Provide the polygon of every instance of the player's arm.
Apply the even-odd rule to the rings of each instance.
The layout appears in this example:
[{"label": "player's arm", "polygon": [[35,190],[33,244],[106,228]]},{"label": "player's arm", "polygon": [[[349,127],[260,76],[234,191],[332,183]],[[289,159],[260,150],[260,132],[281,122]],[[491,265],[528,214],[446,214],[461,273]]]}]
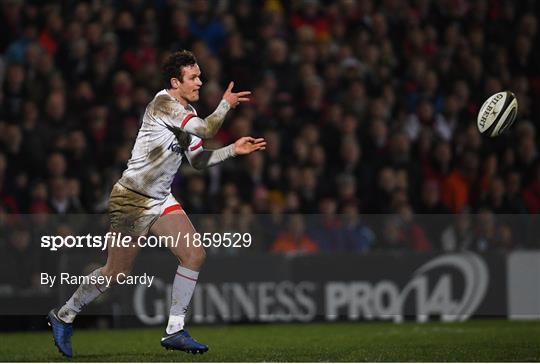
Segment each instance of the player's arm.
[{"label": "player's arm", "polygon": [[231,91],[235,83],[231,81],[223,96],[223,98],[214,112],[204,119],[200,118],[193,114],[186,115],[181,123],[181,129],[202,139],[208,139],[214,137],[217,133],[221,126],[229,109],[238,106],[241,102],[245,102],[249,101],[250,91],[244,91],[236,93]]},{"label": "player's arm", "polygon": [[220,163],[230,158],[240,155],[246,155],[259,150],[264,150],[266,147],[266,141],[262,138],[243,137],[238,139],[235,143],[229,145],[218,149],[212,150],[204,149],[202,146],[202,140],[197,142],[186,151],[185,154],[192,166],[197,169],[203,169]]}]

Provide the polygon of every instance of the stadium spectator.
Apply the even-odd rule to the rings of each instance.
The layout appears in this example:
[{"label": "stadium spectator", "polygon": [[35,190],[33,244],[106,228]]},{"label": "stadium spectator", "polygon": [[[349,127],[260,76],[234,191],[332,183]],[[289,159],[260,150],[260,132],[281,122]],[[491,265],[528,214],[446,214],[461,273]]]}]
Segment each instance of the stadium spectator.
[{"label": "stadium spectator", "polygon": [[337,202],[334,198],[328,197],[323,197],[318,204],[318,212],[319,214],[308,220],[308,234],[318,246],[320,251],[329,252],[333,252],[341,250],[343,245],[342,224],[337,213]]},{"label": "stadium spectator", "polygon": [[[475,228],[475,237],[472,246],[468,248],[471,250],[481,252],[491,251],[495,249],[497,238],[498,240],[497,231],[496,218],[492,211],[486,208],[479,211],[480,212],[476,215]],[[504,241],[509,238],[500,237]]]},{"label": "stadium spectator", "polygon": [[364,253],[371,250],[376,242],[376,238],[374,233],[370,227],[364,222],[359,214],[358,206],[354,202],[349,202],[341,209],[342,217],[342,236],[341,240],[342,244],[337,251],[348,252]]},{"label": "stadium spectator", "polygon": [[40,266],[39,252],[32,244],[32,236],[29,230],[21,226],[14,226],[11,230],[5,252],[7,258],[4,263],[11,267],[6,271],[9,275],[6,280],[17,289],[22,289],[34,287],[38,287],[39,283],[38,278]]},{"label": "stadium spectator", "polygon": [[516,171],[509,171],[506,177],[506,182],[505,186],[506,190],[505,203],[506,209],[506,213],[515,214],[522,214],[527,212],[523,199],[520,192],[522,188],[521,187],[521,174]]},{"label": "stadium spectator", "polygon": [[441,250],[447,252],[469,250],[472,246],[474,237],[471,218],[471,217],[467,208],[461,211],[461,213],[454,215],[454,222],[443,230],[440,239],[440,246]]},{"label": "stadium spectator", "polygon": [[281,232],[277,237],[270,248],[271,253],[290,254],[305,254],[314,253],[319,250],[317,244],[306,234],[304,217],[298,214],[290,216],[288,225],[286,230]]},{"label": "stadium spectator", "polygon": [[471,202],[472,196],[471,191],[475,182],[476,182],[479,161],[478,160],[478,155],[471,151],[463,153],[459,167],[454,169],[443,182],[442,191],[442,200],[445,206],[453,213],[459,213],[467,204]]}]

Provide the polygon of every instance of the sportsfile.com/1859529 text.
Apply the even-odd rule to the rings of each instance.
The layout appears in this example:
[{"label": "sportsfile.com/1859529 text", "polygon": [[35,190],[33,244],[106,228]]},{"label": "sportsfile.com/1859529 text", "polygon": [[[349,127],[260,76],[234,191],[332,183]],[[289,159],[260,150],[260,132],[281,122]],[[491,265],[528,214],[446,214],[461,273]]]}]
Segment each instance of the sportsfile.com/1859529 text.
[{"label": "sportsfile.com/1859529 text", "polygon": [[156,236],[152,235],[135,237],[117,232],[109,232],[104,235],[69,235],[65,236],[55,235],[45,235],[41,237],[41,247],[52,251],[56,251],[62,248],[96,248],[104,251],[108,247],[122,247],[126,248],[133,247],[165,248],[174,247],[184,244],[188,247],[243,248],[247,248],[251,246],[252,242],[252,235],[249,233],[235,233],[231,232],[213,233],[184,233],[179,232],[176,236]]}]

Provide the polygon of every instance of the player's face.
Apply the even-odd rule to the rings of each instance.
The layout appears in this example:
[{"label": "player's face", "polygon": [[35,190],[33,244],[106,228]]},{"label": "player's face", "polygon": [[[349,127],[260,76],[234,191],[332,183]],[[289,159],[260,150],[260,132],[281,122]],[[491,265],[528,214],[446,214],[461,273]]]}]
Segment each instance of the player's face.
[{"label": "player's face", "polygon": [[183,67],[183,82],[179,82],[179,90],[180,96],[189,102],[189,103],[199,101],[199,92],[202,82],[200,78],[201,72],[199,66],[196,64],[192,66]]}]

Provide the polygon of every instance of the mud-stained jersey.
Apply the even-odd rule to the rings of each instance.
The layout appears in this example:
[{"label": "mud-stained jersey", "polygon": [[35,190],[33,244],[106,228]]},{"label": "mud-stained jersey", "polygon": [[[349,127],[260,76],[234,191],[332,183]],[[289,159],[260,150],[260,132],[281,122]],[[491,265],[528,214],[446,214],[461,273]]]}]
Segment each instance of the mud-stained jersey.
[{"label": "mud-stained jersey", "polygon": [[189,133],[187,127],[191,119],[199,119],[194,108],[190,105],[184,107],[165,90],[161,90],[148,105],[145,111],[140,129],[137,136],[127,168],[118,182],[129,189],[152,198],[160,200],[166,199],[170,192],[172,182],[182,162],[184,151],[194,151],[202,147],[203,142],[201,138]]}]

